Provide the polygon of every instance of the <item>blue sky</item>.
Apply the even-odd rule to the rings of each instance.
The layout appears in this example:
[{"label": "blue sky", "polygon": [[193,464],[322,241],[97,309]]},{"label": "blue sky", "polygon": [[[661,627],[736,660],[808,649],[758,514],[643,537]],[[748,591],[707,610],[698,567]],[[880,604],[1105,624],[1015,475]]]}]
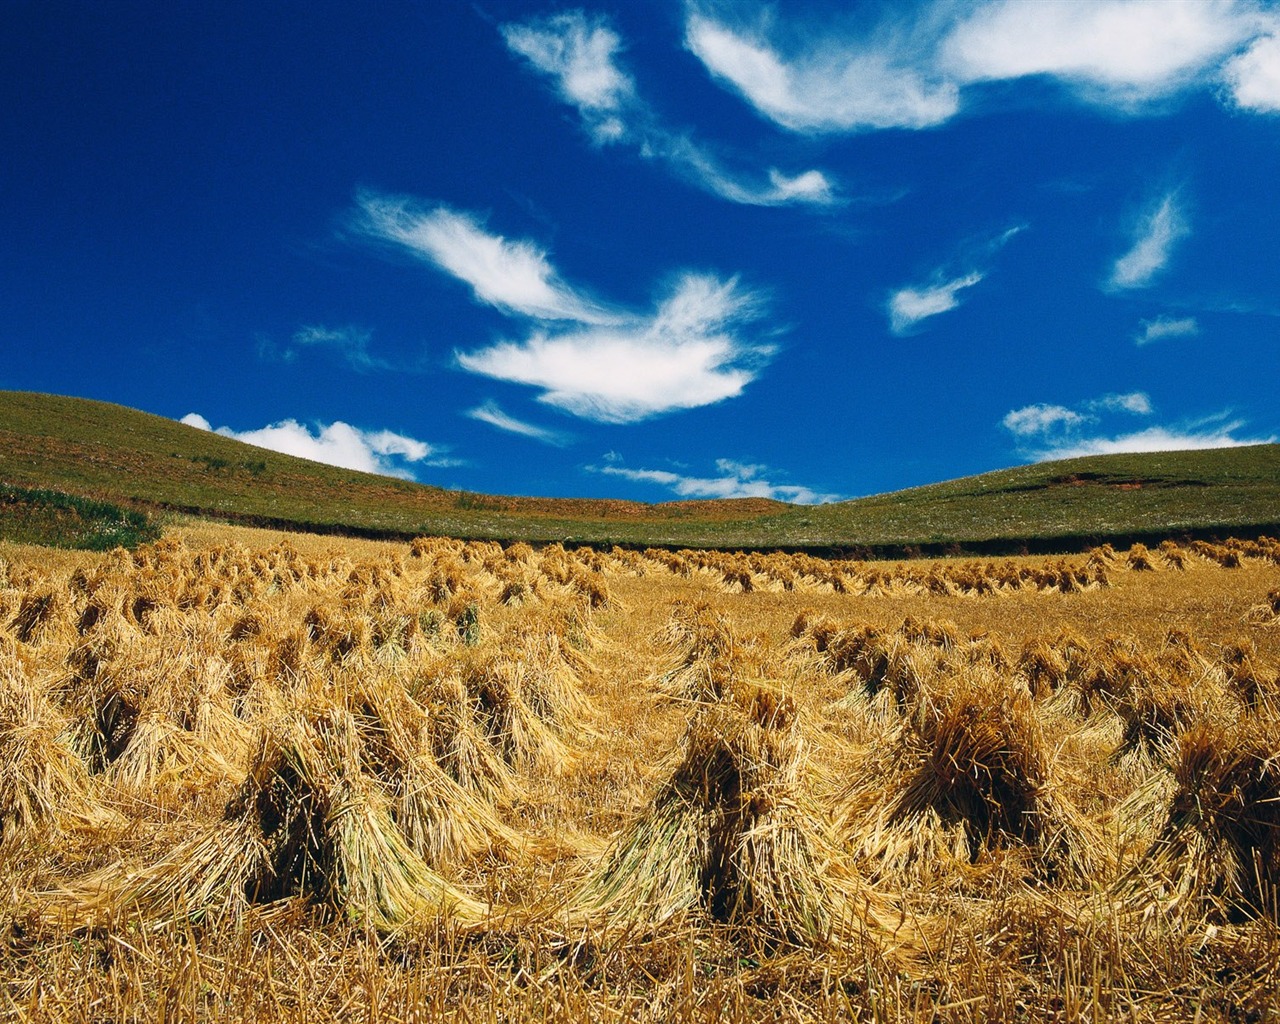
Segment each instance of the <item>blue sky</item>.
[{"label": "blue sky", "polygon": [[1216,1],[947,3],[451,2],[197,4],[10,0],[0,7],[0,386],[115,401],[304,456],[480,492],[646,499],[764,495],[800,503],[875,493],[1039,459],[1084,453],[1217,446],[1277,439],[1280,362],[1280,4]]}]

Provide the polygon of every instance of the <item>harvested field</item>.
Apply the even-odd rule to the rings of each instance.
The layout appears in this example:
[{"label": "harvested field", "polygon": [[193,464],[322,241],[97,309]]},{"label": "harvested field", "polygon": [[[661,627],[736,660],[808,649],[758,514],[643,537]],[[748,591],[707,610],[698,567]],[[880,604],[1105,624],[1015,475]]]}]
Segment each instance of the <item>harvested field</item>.
[{"label": "harvested field", "polygon": [[0,545],[0,991],[0,1014],[18,1020],[223,1020],[714,1021],[1269,1020],[1280,998],[1280,542],[1265,538],[986,561],[845,562],[802,555],[577,549],[421,537],[410,545],[325,539],[195,523],[133,552],[75,553]]}]

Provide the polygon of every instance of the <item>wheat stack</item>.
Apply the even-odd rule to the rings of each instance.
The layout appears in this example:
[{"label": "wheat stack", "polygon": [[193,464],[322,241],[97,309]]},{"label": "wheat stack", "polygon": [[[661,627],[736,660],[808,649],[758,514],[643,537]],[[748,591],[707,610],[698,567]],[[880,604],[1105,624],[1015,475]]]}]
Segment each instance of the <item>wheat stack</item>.
[{"label": "wheat stack", "polygon": [[1066,873],[1082,878],[1098,868],[1100,852],[1097,834],[1064,795],[1051,775],[1048,754],[1031,696],[990,669],[968,668],[963,674],[939,679],[918,697],[893,740],[840,799],[841,832],[863,868],[874,876],[905,883],[959,872],[993,849],[1017,847],[1033,857],[1033,872],[1048,878]]},{"label": "wheat stack", "polygon": [[749,945],[791,943],[816,947],[870,934],[888,946],[903,945],[906,935],[896,938],[887,905],[845,868],[831,843],[827,826],[802,789],[803,741],[794,701],[777,691],[758,687],[749,696],[704,707],[693,717],[668,776],[646,812],[623,833],[568,903],[570,925],[622,932],[648,931],[694,913],[734,927]]},{"label": "wheat stack", "polygon": [[1280,728],[1275,720],[1250,718],[1231,725],[1205,721],[1185,731],[1178,741],[1172,791],[1159,832],[1144,856],[1118,883],[1116,892],[1126,909],[1146,916],[1160,914],[1167,920],[1194,922],[1205,916],[1238,919],[1264,915],[1277,922],[1277,887],[1280,883]]}]

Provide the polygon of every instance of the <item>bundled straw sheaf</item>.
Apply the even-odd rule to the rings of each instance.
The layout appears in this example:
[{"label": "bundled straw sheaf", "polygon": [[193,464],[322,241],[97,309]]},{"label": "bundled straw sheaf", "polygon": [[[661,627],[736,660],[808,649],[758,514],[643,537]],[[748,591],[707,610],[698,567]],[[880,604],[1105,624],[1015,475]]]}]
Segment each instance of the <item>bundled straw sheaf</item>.
[{"label": "bundled straw sheaf", "polygon": [[872,756],[859,778],[840,799],[842,828],[847,844],[870,875],[902,881],[959,872],[993,849],[1009,847],[1025,851],[1032,858],[1031,871],[1043,877],[1086,877],[1099,866],[1098,836],[1082,814],[1065,798],[1051,771],[1050,760],[1030,695],[989,668],[969,667],[952,676],[940,677],[916,699],[893,741]]},{"label": "bundled straw sheaf", "polygon": [[804,745],[794,700],[772,689],[757,688],[750,696],[703,707],[693,717],[669,775],[646,812],[619,839],[570,901],[569,921],[622,931],[647,931],[692,912],[736,928],[750,944],[791,943],[819,946],[856,936],[870,936],[890,947],[906,943],[906,928],[898,938],[888,906],[844,866],[829,837],[829,830],[801,785]]},{"label": "bundled straw sheaf", "polygon": [[1247,718],[1230,725],[1202,722],[1181,733],[1173,775],[1173,791],[1158,835],[1145,854],[1118,883],[1117,895],[1128,910],[1192,924],[1204,917],[1233,920],[1263,916],[1280,923],[1280,733],[1276,719]]},{"label": "bundled straw sheaf", "polygon": [[242,911],[247,904],[298,896],[382,932],[395,932],[443,919],[465,927],[477,926],[487,918],[487,907],[446,881],[415,851],[396,823],[393,802],[377,778],[366,770],[366,745],[356,716],[338,707],[315,714],[294,711],[261,734],[247,777],[219,823],[178,846],[160,860],[140,868],[120,862],[68,885],[50,913],[61,920],[92,924],[111,916],[138,914],[148,918],[205,917]]},{"label": "bundled straw sheaf", "polygon": [[104,826],[111,818],[94,800],[88,768],[71,746],[66,718],[56,710],[42,686],[28,677],[16,659],[0,655],[0,839],[38,831],[47,837],[55,837],[65,828],[83,826],[90,828]]}]

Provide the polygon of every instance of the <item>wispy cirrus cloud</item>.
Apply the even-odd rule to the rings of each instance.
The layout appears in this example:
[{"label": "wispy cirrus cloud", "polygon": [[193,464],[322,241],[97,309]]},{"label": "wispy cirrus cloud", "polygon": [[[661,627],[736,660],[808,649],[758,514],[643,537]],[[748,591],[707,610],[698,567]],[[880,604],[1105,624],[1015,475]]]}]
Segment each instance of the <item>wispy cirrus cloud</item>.
[{"label": "wispy cirrus cloud", "polygon": [[1026,3],[1021,0],[1002,0],[973,7],[949,32],[940,49],[941,62],[962,81],[1007,80],[1036,75],[1056,78],[1078,92],[1085,100],[1102,105],[1130,109],[1190,86],[1211,84],[1218,65],[1259,29],[1259,22],[1252,4],[1216,1],[1172,4],[1162,0],[1100,0],[1088,3],[1060,0]]},{"label": "wispy cirrus cloud", "polygon": [[922,320],[952,310],[960,304],[957,293],[982,281],[983,275],[975,271],[947,281],[940,281],[924,286],[902,288],[892,294],[888,303],[891,332],[900,335],[906,333]]},{"label": "wispy cirrus cloud", "polygon": [[666,488],[682,498],[730,499],[735,498],[764,498],[796,504],[818,504],[841,500],[839,495],[821,493],[805,486],[773,483],[764,476],[771,472],[767,466],[743,463],[727,459],[719,459],[714,463],[718,475],[701,477],[677,473],[669,470],[633,469],[616,464],[619,460],[613,458],[603,467],[589,466],[588,471],[619,477],[634,482],[652,484]]},{"label": "wispy cirrus cloud", "polygon": [[967,272],[959,273],[945,267],[935,270],[927,283],[899,288],[891,294],[886,305],[891,331],[898,335],[908,334],[921,321],[956,308],[960,305],[959,292],[978,284],[986,277],[986,271],[973,267],[992,257],[1014,237],[1026,229],[1026,224],[1019,224],[979,243],[968,243],[962,256],[952,263],[971,267]]},{"label": "wispy cirrus cloud", "polygon": [[635,311],[605,304],[564,282],[541,248],[528,241],[513,241],[486,232],[476,218],[444,206],[424,208],[406,199],[389,199],[367,192],[359,198],[365,232],[378,239],[408,249],[440,270],[472,286],[475,299],[525,323],[525,338],[454,353],[456,366],[474,373],[541,389],[540,401],[577,416],[605,423],[630,423],[666,412],[696,408],[740,395],[773,353],[772,346],[749,339],[746,327],[763,316],[763,297],[741,285],[737,278],[688,271],[675,275],[651,311]]},{"label": "wispy cirrus cloud", "polygon": [[477,300],[503,311],[550,321],[564,320],[597,324],[618,323],[619,314],[562,282],[544,250],[529,241],[512,240],[487,232],[478,218],[442,205],[426,207],[410,199],[366,191],[356,197],[361,219],[358,226],[366,235],[392,243],[470,286]]},{"label": "wispy cirrus cloud", "polygon": [[292,364],[304,351],[326,351],[344,361],[359,372],[368,372],[392,369],[392,364],[369,352],[373,332],[354,326],[332,328],[321,325],[307,325],[296,330],[287,344],[279,345],[266,338],[260,340],[259,351],[264,358]]},{"label": "wispy cirrus cloud", "polygon": [[622,40],[603,17],[590,17],[579,10],[522,23],[507,23],[500,28],[507,47],[553,80],[562,99],[577,108],[594,139],[603,145],[619,141],[628,133],[627,120],[631,110],[638,102],[633,78],[616,61],[622,49]]},{"label": "wispy cirrus cloud", "polygon": [[1193,337],[1200,333],[1199,323],[1195,317],[1182,317],[1160,316],[1153,319],[1141,321],[1141,328],[1135,337],[1135,343],[1140,346],[1170,338]]},{"label": "wispy cirrus cloud", "polygon": [[576,109],[591,139],[599,146],[628,145],[645,158],[662,162],[681,177],[721,198],[737,203],[761,206],[801,204],[824,206],[838,201],[835,185],[820,171],[810,170],[789,174],[772,167],[763,174],[733,171],[708,146],[695,140],[690,134],[665,127],[650,106],[640,96],[633,76],[621,65],[622,39],[603,16],[592,16],[577,10],[500,26],[507,47],[552,82],[560,99]]},{"label": "wispy cirrus cloud", "polygon": [[1181,427],[1153,426],[1140,431],[1112,436],[1098,436],[1065,441],[1036,453],[1036,462],[1093,455],[1193,450],[1235,447],[1272,443],[1277,439],[1273,436],[1251,438],[1238,436],[1247,424],[1242,420],[1231,420],[1225,414],[1210,423],[1203,422]]},{"label": "wispy cirrus cloud", "polygon": [[1012,410],[1006,414],[1002,421],[1004,427],[1019,438],[1039,436],[1060,429],[1064,430],[1082,423],[1086,421],[1086,416],[1069,408],[1059,405],[1038,403]]},{"label": "wispy cirrus cloud", "polygon": [[315,430],[291,418],[257,429],[237,431],[225,426],[214,429],[204,416],[193,412],[181,417],[182,423],[265,449],[343,468],[406,479],[415,479],[410,466],[445,467],[460,465],[460,461],[447,455],[447,449],[390,430],[366,431],[338,420],[329,424],[315,424]]},{"label": "wispy cirrus cloud", "polygon": [[528,423],[507,414],[496,402],[489,400],[474,408],[466,411],[465,415],[474,420],[485,423],[497,429],[559,447],[569,444],[572,438],[566,433]]},{"label": "wispy cirrus cloud", "polygon": [[1039,403],[1012,410],[1003,417],[1002,425],[1019,438],[1045,437],[1052,435],[1065,435],[1085,425],[1099,422],[1100,415],[1106,413],[1124,413],[1141,416],[1151,415],[1154,411],[1149,396],[1143,392],[1111,393],[1083,401],[1075,408],[1054,404]]},{"label": "wispy cirrus cloud", "polygon": [[779,16],[772,8],[738,7],[693,1],[686,6],[685,43],[715,80],[728,86],[766,118],[791,131],[810,133],[933,128],[962,111],[971,92],[983,83],[1037,77],[1057,81],[1084,102],[1135,114],[1183,90],[1215,87],[1225,78],[1232,101],[1243,109],[1273,111],[1277,98],[1272,50],[1276,21],[1265,8],[1245,0],[1170,3],[1165,0],[1009,0],[961,5],[930,1],[905,12],[888,6],[877,20],[831,19],[823,26]]},{"label": "wispy cirrus cloud", "polygon": [[1190,228],[1182,212],[1176,192],[1169,192],[1140,217],[1135,227],[1132,247],[1116,260],[1106,283],[1109,290],[1126,290],[1147,287],[1169,263],[1176,243],[1190,234]]},{"label": "wispy cirrus cloud", "polygon": [[1106,429],[1109,413],[1144,417],[1153,415],[1155,410],[1145,392],[1132,392],[1124,394],[1112,394],[1085,401],[1075,408],[1048,404],[1036,404],[1012,410],[1003,417],[1002,425],[1014,436],[1021,451],[1036,462],[1088,455],[1185,450],[1240,446],[1272,442],[1274,437],[1241,437],[1246,422],[1223,413],[1170,426],[1154,425],[1137,430]]},{"label": "wispy cirrus cloud", "polygon": [[959,91],[957,85],[938,76],[919,57],[919,33],[903,22],[883,24],[871,37],[828,37],[784,55],[769,37],[770,17],[762,16],[757,25],[730,25],[693,5],[685,25],[685,47],[701,61],[715,79],[732,87],[765,117],[790,130],[800,132],[846,132],[894,127],[921,128],[942,124],[959,110]]}]

